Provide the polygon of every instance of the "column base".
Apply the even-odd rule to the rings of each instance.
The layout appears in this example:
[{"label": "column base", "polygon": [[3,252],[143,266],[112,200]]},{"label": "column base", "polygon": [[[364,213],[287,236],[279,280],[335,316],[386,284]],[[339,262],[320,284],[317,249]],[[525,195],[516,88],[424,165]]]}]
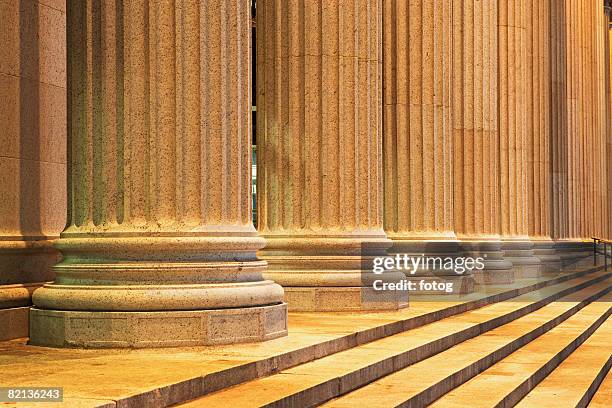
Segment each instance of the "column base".
[{"label": "column base", "polygon": [[480,270],[474,270],[474,278],[477,284],[482,285],[513,284],[514,280],[514,276],[513,263],[503,257],[502,244],[499,239],[480,240],[473,239],[460,240],[462,253],[466,256],[476,258],[480,257],[484,259],[484,269]]},{"label": "column base", "polygon": [[561,258],[555,249],[553,240],[533,240],[534,248],[534,255],[539,258],[541,263],[542,273],[555,273],[560,272],[563,266]]},{"label": "column base", "polygon": [[374,290],[376,280],[379,284],[394,285],[400,284],[405,278],[404,274],[396,270],[387,270],[380,274],[373,273],[373,262],[375,258],[387,256],[386,250],[392,243],[383,235],[368,237],[339,236],[321,237],[285,237],[265,236],[269,244],[259,253],[268,263],[268,270],[263,273],[264,278],[271,280],[281,285],[285,292],[285,298],[290,311],[339,311],[396,310],[408,306],[408,291],[390,289],[387,285],[385,290]]},{"label": "column base", "polygon": [[567,267],[572,265],[592,254],[592,244],[577,240],[556,240],[554,246],[561,259],[563,267]]},{"label": "column base", "polygon": [[31,299],[33,291],[44,284],[40,283],[14,284],[6,285],[0,285],[0,341],[10,340],[18,338],[28,337],[29,327],[28,319],[30,306],[32,303]]},{"label": "column base", "polygon": [[398,310],[408,306],[408,290],[393,290],[377,291],[372,287],[318,287],[285,287],[285,299],[289,306],[289,310],[293,312],[306,312],[355,311],[369,311]]},{"label": "column base", "polygon": [[504,258],[512,263],[515,276],[516,279],[527,278],[537,278],[542,275],[541,260],[534,255],[533,244],[529,239],[502,239],[502,249],[504,252]]},{"label": "column base", "polygon": [[95,312],[30,309],[30,344],[38,346],[86,348],[149,348],[202,346],[265,341],[287,335],[287,305],[283,303],[273,305],[241,308],[186,311],[116,312],[95,311]]},{"label": "column base", "polygon": [[[409,273],[404,272],[407,280],[416,284],[416,290],[412,290],[411,293],[420,294],[445,295],[446,294],[465,294],[472,293],[475,289],[474,279],[471,271],[465,270],[457,272],[453,270],[446,270],[441,266],[449,259],[456,259],[464,255],[460,251],[460,243],[455,239],[429,239],[431,240],[414,239],[392,236],[393,245],[388,251],[390,257],[396,254],[405,254],[412,257],[421,257],[426,258],[422,261],[429,264],[425,266],[421,264],[418,269]],[[453,293],[448,293],[444,290],[421,290],[420,282],[423,280],[426,284],[445,283],[452,285],[453,289]]]}]

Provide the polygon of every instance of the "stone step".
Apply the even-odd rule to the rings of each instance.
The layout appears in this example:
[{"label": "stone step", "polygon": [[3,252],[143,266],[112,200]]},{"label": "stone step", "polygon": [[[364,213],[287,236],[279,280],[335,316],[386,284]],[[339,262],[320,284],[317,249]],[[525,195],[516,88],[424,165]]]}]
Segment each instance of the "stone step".
[{"label": "stone step", "polygon": [[[553,302],[530,314],[474,338],[461,343],[449,349],[394,373],[325,404],[326,407],[350,407],[358,405],[384,407],[388,406],[421,407],[430,404],[443,395],[467,381],[517,350],[558,325],[576,313],[582,313],[579,318],[597,320],[609,309],[599,301],[583,313],[581,309],[612,291],[611,280],[609,279],[567,296],[559,301]],[[600,312],[594,317],[593,308]]]},{"label": "stone step", "polygon": [[496,303],[455,316],[448,317],[430,324],[399,333],[309,362],[283,371],[273,376],[254,380],[192,401],[184,406],[215,406],[229,400],[235,406],[260,406],[270,404],[281,406],[302,406],[318,404],[336,396],[349,392],[368,383],[449,348],[454,345],[525,315],[562,297],[610,278],[612,273],[608,272],[597,272],[524,294],[509,301]]},{"label": "stone step", "polygon": [[[555,405],[560,408],[567,407],[586,407],[588,403],[593,397],[598,389],[601,388],[601,396],[605,395],[605,388],[602,383],[612,364],[612,357],[610,353],[610,341],[612,337],[612,318],[608,318],[588,339],[538,384],[537,377],[533,383],[537,384],[516,406],[524,408],[535,408],[544,406],[549,401],[555,401]],[[607,407],[612,407],[612,399],[609,398]],[[525,392],[517,393],[516,397],[520,397]],[[608,388],[608,398],[611,392]],[[517,401],[515,397],[510,401]],[[612,386],[609,382],[608,387]]]},{"label": "stone step", "polygon": [[[612,301],[605,302],[605,297],[584,308],[561,324],[510,355],[475,377],[436,400],[431,406],[436,408],[472,406],[477,407],[508,407],[513,406],[526,395],[519,405],[525,407],[541,407],[558,399],[560,406],[575,407],[593,385],[598,386],[603,378],[602,371],[609,359],[609,353],[601,351],[607,349],[609,340],[612,336],[612,319],[602,320],[612,309]],[[587,316],[591,311],[593,316]]]},{"label": "stone step", "polygon": [[607,408],[612,407],[612,370],[610,370],[605,377],[592,399],[588,404],[588,408]]},{"label": "stone step", "polygon": [[[289,313],[289,322],[292,329],[287,340],[291,340],[296,333],[296,327],[313,329],[300,332],[296,337],[311,336],[320,339],[315,343],[298,341],[277,351],[270,351],[270,345],[265,345],[266,352],[254,359],[246,360],[243,364],[231,365],[224,369],[207,373],[204,382],[198,377],[186,382],[150,391],[137,396],[138,400],[155,401],[161,405],[169,405],[189,400],[239,384],[274,374],[286,369],[360,345],[462,313],[575,279],[589,276],[603,273],[603,265],[595,266],[590,265],[586,267],[568,269],[536,279],[519,279],[511,286],[487,287],[487,293],[478,292],[452,299],[446,296],[444,301],[425,301],[426,297],[419,297],[420,301],[412,302],[410,307],[397,312],[387,313],[369,313],[354,319],[352,314],[340,313]],[[323,340],[322,335],[329,337]]]}]

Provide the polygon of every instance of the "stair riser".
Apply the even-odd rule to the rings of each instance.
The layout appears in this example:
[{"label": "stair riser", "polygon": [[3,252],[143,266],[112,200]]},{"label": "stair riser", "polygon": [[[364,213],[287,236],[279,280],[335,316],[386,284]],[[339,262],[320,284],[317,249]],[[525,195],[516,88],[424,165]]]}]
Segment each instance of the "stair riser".
[{"label": "stair riser", "polygon": [[506,324],[535,311],[563,297],[600,282],[612,276],[610,273],[564,290],[507,314],[452,334],[414,349],[385,359],[339,378],[334,379],[311,388],[278,400],[265,406],[269,408],[292,407],[298,406],[303,407],[316,405],[345,394],[355,390],[379,379],[446,350],[462,342],[476,337],[481,334]]},{"label": "stair riser", "polygon": [[[601,316],[586,330],[582,333],[573,341],[538,370],[527,380],[510,393],[501,401],[494,408],[508,408],[513,407],[533,389],[560,364],[573,352],[585,342],[606,320],[612,313],[612,309],[609,309],[606,313]],[[604,371],[600,381],[602,381],[606,374]],[[587,403],[590,399],[592,395],[587,399]]]},{"label": "stair riser", "polygon": [[405,408],[422,407],[431,403],[453,389],[461,385],[511,354],[517,350],[558,325],[573,315],[585,306],[612,291],[612,287],[609,287],[583,300],[562,314],[517,339],[487,356],[477,361],[462,369],[441,381],[429,387],[398,406]]}]

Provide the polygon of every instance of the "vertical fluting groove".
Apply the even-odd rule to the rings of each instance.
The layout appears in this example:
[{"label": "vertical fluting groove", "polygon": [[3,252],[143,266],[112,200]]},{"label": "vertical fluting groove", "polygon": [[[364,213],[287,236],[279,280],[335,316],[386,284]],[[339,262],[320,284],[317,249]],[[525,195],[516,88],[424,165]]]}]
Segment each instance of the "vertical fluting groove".
[{"label": "vertical fluting groove", "polygon": [[551,8],[551,30],[554,36],[554,43],[551,49],[551,56],[553,60],[552,68],[554,69],[551,94],[551,108],[552,140],[551,144],[552,154],[552,170],[553,184],[551,193],[554,211],[551,218],[553,224],[552,229],[553,238],[560,239],[569,237],[569,221],[570,217],[569,198],[570,191],[569,176],[569,162],[568,151],[570,138],[569,134],[572,123],[570,93],[568,81],[571,77],[572,68],[571,63],[571,42],[568,18],[571,12],[571,1],[566,5],[563,1]]},{"label": "vertical fluting groove", "polygon": [[500,214],[496,211],[499,176],[495,174],[498,170],[499,152],[497,121],[497,62],[498,57],[497,34],[497,1],[479,1],[457,0],[454,9],[461,12],[453,13],[454,41],[460,42],[461,53],[453,59],[453,92],[455,96],[454,109],[454,170],[455,230],[458,236],[468,237],[497,235]]},{"label": "vertical fluting groove", "polygon": [[409,238],[436,239],[453,237],[452,190],[452,162],[448,156],[452,137],[450,123],[444,121],[450,109],[450,62],[452,50],[449,43],[453,35],[440,24],[440,14],[433,11],[440,11],[443,20],[451,13],[452,3],[444,2],[396,2],[384,1],[384,69],[383,90],[384,100],[383,111],[385,159],[383,163],[385,182],[385,227],[388,234],[395,239]]},{"label": "vertical fluting groove", "polygon": [[227,137],[228,131],[228,126],[235,126],[235,123],[230,122],[232,118],[228,117],[227,106],[227,92],[231,92],[228,82],[226,67],[229,62],[227,59],[226,52],[228,46],[227,39],[227,34],[226,19],[231,19],[231,15],[227,9],[227,2],[223,1],[218,3],[220,11],[218,14],[219,34],[219,39],[218,56],[220,64],[217,69],[220,77],[219,82],[220,87],[218,97],[219,111],[218,124],[220,133],[223,137],[220,140],[220,172],[222,180],[217,201],[210,206],[219,208],[219,219],[220,223],[226,222],[228,214],[228,202],[223,198],[228,196],[227,183],[227,178],[229,174],[229,169],[230,163],[229,156],[229,149]]},{"label": "vertical fluting groove", "polygon": [[528,162],[530,167],[528,172],[529,220],[529,236],[543,238],[550,238],[551,231],[550,220],[550,210],[551,202],[549,181],[551,176],[550,171],[550,162],[548,157],[549,143],[549,123],[550,111],[547,97],[550,91],[550,71],[551,67],[548,50],[548,37],[550,28],[548,24],[548,15],[550,11],[550,0],[530,0],[525,10],[532,10],[528,17],[527,34],[527,64],[526,75],[531,84],[527,88],[527,118]]},{"label": "vertical fluting groove", "polygon": [[527,237],[526,211],[528,206],[526,184],[526,178],[527,164],[525,151],[526,145],[526,130],[524,117],[526,108],[525,91],[525,68],[526,62],[524,50],[526,32],[524,11],[526,6],[524,0],[510,0],[506,2],[499,2],[499,19],[497,24],[499,37],[499,133],[500,147],[501,235],[507,237]]}]

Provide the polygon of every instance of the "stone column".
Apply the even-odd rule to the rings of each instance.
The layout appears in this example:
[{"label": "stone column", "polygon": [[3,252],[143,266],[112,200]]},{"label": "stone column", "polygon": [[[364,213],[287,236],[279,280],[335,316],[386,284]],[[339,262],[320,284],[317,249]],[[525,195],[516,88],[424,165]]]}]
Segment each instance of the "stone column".
[{"label": "stone column", "polygon": [[512,263],[503,258],[499,233],[500,228],[499,193],[499,154],[497,69],[498,51],[497,22],[498,0],[455,0],[453,4],[453,77],[454,187],[454,219],[455,231],[467,256],[485,257],[485,272],[476,274],[476,279],[484,283],[509,283],[513,281]]},{"label": "stone column", "polygon": [[569,0],[565,2],[557,2],[551,10],[551,31],[553,40],[551,48],[552,84],[551,96],[552,118],[551,130],[552,136],[552,174],[553,180],[552,197],[553,201],[552,232],[556,248],[564,266],[574,263],[582,256],[584,247],[579,240],[577,232],[578,220],[578,208],[580,196],[576,162],[579,151],[578,139],[580,132],[580,125],[578,90],[579,78],[578,72],[579,64],[578,53],[579,49],[577,33],[578,17],[581,0]]},{"label": "stone column", "polygon": [[28,317],[32,291],[53,278],[51,266],[60,260],[59,252],[51,246],[65,225],[66,203],[66,156],[65,151],[66,127],[65,12],[62,2],[8,0],[0,3],[0,19],[2,26],[0,30],[0,125],[0,189],[2,193],[0,200],[0,341],[28,336]]},{"label": "stone column", "polygon": [[[392,252],[444,258],[457,256],[459,248],[453,225],[452,130],[451,113],[452,34],[452,2],[444,0],[423,1],[414,3],[385,0],[383,18],[384,87],[383,91],[384,199],[384,218],[385,230],[393,242]],[[419,281],[428,275],[444,276],[444,280],[454,281],[454,293],[473,291],[473,278],[446,271],[432,264],[416,272]]]},{"label": "stone column", "polygon": [[505,258],[513,263],[515,274],[519,277],[532,277],[540,275],[540,260],[534,256],[533,245],[529,239],[527,182],[528,184],[527,118],[526,101],[527,83],[526,69],[527,61],[527,21],[535,10],[526,8],[526,0],[499,1],[498,17],[499,55],[499,91],[500,185],[501,233]]},{"label": "stone column", "polygon": [[407,293],[394,291],[372,296],[372,279],[400,280],[404,274],[390,272],[377,276],[362,271],[362,252],[366,250],[381,254],[391,245],[383,230],[382,219],[381,49],[381,0],[314,0],[300,3],[281,0],[260,0],[257,4],[257,53],[258,227],[268,244],[261,253],[269,263],[268,277],[283,285],[290,310],[329,310],[396,309],[406,305]]},{"label": "stone column", "polygon": [[610,29],[610,22],[612,22],[612,0],[605,0],[604,36],[605,81],[606,93],[606,105],[604,114],[607,119],[606,124],[606,161],[607,165],[606,172],[606,190],[608,193],[606,218],[607,232],[606,239],[612,239],[612,204],[612,172],[612,47],[612,29]]},{"label": "stone column", "polygon": [[69,225],[56,244],[65,257],[55,268],[57,279],[34,293],[31,317],[31,343],[36,345],[86,347],[142,347],[187,346],[264,340],[286,335],[286,305],[282,303],[283,291],[279,285],[261,278],[267,263],[256,258],[256,251],[265,243],[252,226],[250,194],[250,31],[248,2],[213,0],[203,3],[192,1],[113,1],[73,0],[68,3],[69,165]]},{"label": "stone column", "polygon": [[581,0],[578,4],[576,10],[577,15],[575,21],[570,21],[570,29],[576,30],[577,52],[577,66],[575,79],[577,90],[575,94],[577,102],[578,130],[576,138],[576,156],[572,163],[575,169],[578,196],[576,200],[576,221],[573,232],[577,240],[583,243],[583,255],[590,255],[588,245],[593,241],[589,238],[602,236],[605,232],[602,227],[605,223],[603,210],[605,202],[603,197],[607,187],[601,183],[604,171],[605,156],[602,144],[605,140],[605,120],[600,110],[605,101],[602,97],[604,92],[602,69],[599,62],[602,58],[603,42],[601,38],[601,21],[603,0],[591,1]]},{"label": "stone column", "polygon": [[554,242],[551,236],[551,214],[552,208],[551,185],[551,108],[550,103],[552,71],[560,68],[551,66],[550,48],[555,38],[551,36],[550,18],[551,8],[551,0],[527,0],[525,4],[527,15],[526,72],[526,90],[525,94],[527,113],[526,117],[527,163],[527,185],[528,207],[527,218],[530,238],[534,245],[535,256],[542,262],[542,271],[555,272],[561,268],[561,259],[554,249]]},{"label": "stone column", "polygon": [[596,32],[596,46],[595,53],[597,77],[597,97],[596,108],[597,128],[595,154],[598,159],[595,171],[597,175],[597,184],[595,188],[598,211],[594,226],[596,235],[606,238],[609,234],[608,225],[609,220],[608,203],[609,198],[607,169],[608,165],[607,144],[610,139],[610,112],[608,103],[609,89],[609,60],[610,56],[607,44],[608,32],[608,19],[604,5],[605,1],[600,1],[595,6],[594,13],[596,17],[597,24],[595,28]]}]

